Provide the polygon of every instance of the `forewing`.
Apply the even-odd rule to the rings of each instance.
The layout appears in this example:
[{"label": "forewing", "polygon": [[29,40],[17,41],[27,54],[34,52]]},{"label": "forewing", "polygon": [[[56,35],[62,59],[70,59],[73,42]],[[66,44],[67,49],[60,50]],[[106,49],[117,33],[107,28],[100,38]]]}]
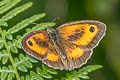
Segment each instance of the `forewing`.
[{"label": "forewing", "polygon": [[28,34],[23,38],[22,43],[22,47],[26,53],[27,52],[30,56],[31,55],[37,58],[38,59],[42,60],[45,59],[46,55],[47,56],[48,47],[50,40],[49,42],[48,33],[46,31],[42,30],[37,30],[39,31],[35,31]]},{"label": "forewing", "polygon": [[63,69],[63,65],[60,58],[59,57],[58,53],[57,53],[55,48],[54,46],[48,37],[48,33],[47,32],[43,30],[38,30],[40,31],[35,31],[30,33],[23,38],[22,43],[22,47],[24,50],[26,52],[36,58],[40,60],[42,60],[42,62],[50,67],[57,69]]},{"label": "forewing", "polygon": [[104,23],[97,21],[86,20],[84,21],[78,21],[65,24],[64,24],[60,26],[56,29],[60,37],[70,42],[79,46],[85,50],[89,50],[93,48],[97,45],[104,35],[106,30],[106,25]]}]

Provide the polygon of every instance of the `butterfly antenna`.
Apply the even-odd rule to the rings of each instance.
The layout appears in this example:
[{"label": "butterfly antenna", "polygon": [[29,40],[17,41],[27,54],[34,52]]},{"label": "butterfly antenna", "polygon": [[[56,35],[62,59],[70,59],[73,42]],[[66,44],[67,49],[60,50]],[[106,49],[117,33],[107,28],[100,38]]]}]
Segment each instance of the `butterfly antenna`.
[{"label": "butterfly antenna", "polygon": [[59,17],[55,17],[57,18],[54,18],[52,22],[54,23],[55,22],[61,18]]},{"label": "butterfly antenna", "polygon": [[[60,17],[57,17],[53,19],[52,23],[53,23],[60,19]],[[39,23],[30,23],[36,25]],[[46,28],[49,28],[49,26],[46,26]]]},{"label": "butterfly antenna", "polygon": [[[60,17],[57,17],[53,19],[52,22],[53,23],[55,23],[58,19],[59,21]],[[50,26],[47,26],[47,30],[49,27]]]}]

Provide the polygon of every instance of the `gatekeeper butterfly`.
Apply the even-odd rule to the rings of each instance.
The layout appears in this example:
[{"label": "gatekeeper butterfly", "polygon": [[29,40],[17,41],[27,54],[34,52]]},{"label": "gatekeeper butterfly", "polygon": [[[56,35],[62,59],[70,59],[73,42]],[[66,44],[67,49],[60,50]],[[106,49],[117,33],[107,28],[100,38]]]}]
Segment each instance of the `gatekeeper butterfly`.
[{"label": "gatekeeper butterfly", "polygon": [[72,70],[80,67],[87,62],[90,57],[91,57],[93,49],[94,48],[98,45],[100,41],[103,37],[105,35],[106,29],[106,25],[103,23],[98,21],[90,20],[85,20],[81,21],[77,21],[64,24],[60,26],[55,29],[51,28],[48,25],[47,30],[40,30],[34,31],[28,34],[23,38],[22,43],[22,47],[26,53],[27,52],[30,56],[31,55],[40,60],[45,64],[55,69],[59,69],[61,70],[63,69],[68,70]]}]

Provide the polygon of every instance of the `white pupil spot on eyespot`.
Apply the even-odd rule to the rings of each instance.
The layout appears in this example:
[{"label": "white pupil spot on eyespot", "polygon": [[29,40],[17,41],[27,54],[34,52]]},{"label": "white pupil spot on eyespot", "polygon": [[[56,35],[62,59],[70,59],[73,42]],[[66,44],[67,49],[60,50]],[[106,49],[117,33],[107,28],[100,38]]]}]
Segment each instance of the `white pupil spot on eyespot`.
[{"label": "white pupil spot on eyespot", "polygon": [[91,26],[89,30],[90,32],[94,32],[95,30],[94,26]]},{"label": "white pupil spot on eyespot", "polygon": [[28,44],[31,46],[33,46],[33,44],[29,39]]}]

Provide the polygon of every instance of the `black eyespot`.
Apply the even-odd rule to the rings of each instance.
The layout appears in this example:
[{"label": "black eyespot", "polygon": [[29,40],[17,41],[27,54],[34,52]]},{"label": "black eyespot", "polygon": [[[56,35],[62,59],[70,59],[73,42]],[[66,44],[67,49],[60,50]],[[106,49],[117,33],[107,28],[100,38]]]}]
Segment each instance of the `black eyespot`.
[{"label": "black eyespot", "polygon": [[28,44],[31,46],[33,46],[33,44],[29,39]]},{"label": "black eyespot", "polygon": [[95,29],[92,25],[89,30],[90,32],[94,32],[95,30]]}]

